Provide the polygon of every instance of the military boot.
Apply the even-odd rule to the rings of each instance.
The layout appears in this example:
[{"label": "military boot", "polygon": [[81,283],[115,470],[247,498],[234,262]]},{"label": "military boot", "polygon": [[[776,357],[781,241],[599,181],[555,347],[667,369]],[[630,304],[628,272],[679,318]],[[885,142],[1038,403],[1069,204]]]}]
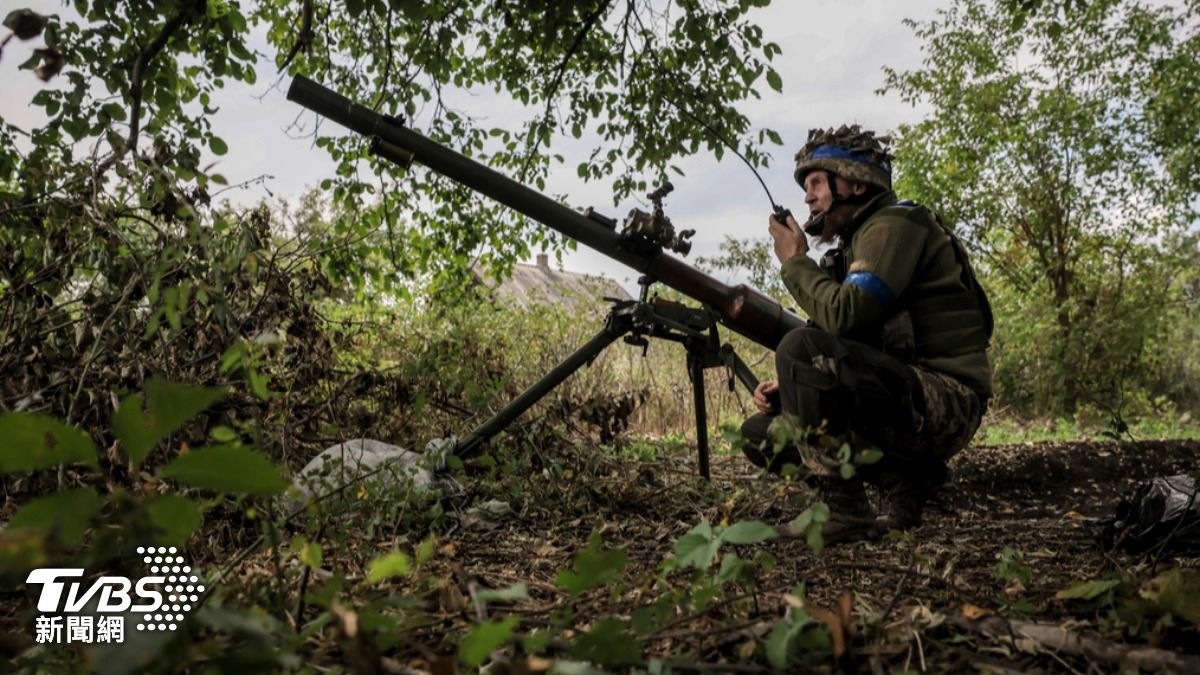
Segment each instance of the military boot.
[{"label": "military boot", "polygon": [[918,527],[922,524],[922,512],[926,504],[946,481],[949,472],[944,462],[937,462],[914,467],[907,467],[903,470],[884,474],[879,483],[881,502],[879,525],[884,530],[906,530]]},{"label": "military boot", "polygon": [[826,545],[874,539],[883,532],[878,525],[875,511],[872,507],[861,479],[857,477],[847,481],[835,476],[819,478],[817,485],[822,499],[829,508],[830,512],[828,520],[822,525],[822,536]]}]

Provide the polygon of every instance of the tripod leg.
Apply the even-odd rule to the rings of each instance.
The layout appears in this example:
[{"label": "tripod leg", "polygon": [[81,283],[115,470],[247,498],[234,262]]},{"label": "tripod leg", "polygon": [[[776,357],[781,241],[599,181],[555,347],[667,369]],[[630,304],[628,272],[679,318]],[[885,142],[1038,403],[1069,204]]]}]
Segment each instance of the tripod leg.
[{"label": "tripod leg", "polygon": [[737,353],[735,352],[730,344],[726,344],[721,347],[718,356],[725,366],[731,370],[736,378],[753,394],[759,383],[757,378]]},{"label": "tripod leg", "polygon": [[608,346],[628,332],[632,325],[626,320],[615,321],[610,319],[603,330],[510,402],[502,409],[475,429],[455,446],[453,454],[463,458],[471,456],[480,450],[482,445],[505,428],[578,369],[589,363]]},{"label": "tripod leg", "polygon": [[700,475],[706,480],[710,478],[709,461],[709,452],[707,432],[707,421],[704,384],[704,363],[702,358],[689,352],[688,357],[688,365],[692,381],[694,398],[699,468]]}]

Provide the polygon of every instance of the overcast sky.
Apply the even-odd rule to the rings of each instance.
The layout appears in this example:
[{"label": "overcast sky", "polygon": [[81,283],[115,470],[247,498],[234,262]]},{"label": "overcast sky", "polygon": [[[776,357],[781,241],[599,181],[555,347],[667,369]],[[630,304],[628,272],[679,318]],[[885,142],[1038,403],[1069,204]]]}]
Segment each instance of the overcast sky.
[{"label": "overcast sky", "polygon": [[[902,70],[920,65],[921,45],[902,19],[928,20],[950,0],[775,0],[773,6],[750,15],[764,28],[764,39],[778,43],[784,52],[773,61],[783,80],[783,93],[776,93],[760,80],[761,100],[746,102],[741,108],[755,128],[770,127],[780,132],[785,145],[773,152],[773,167],[763,175],[775,198],[798,213],[803,209],[803,194],[791,179],[791,158],[811,127],[856,123],[883,133],[920,118],[923,111],[904,104],[894,95],[880,96],[873,93],[883,84],[883,65]],[[216,169],[234,184],[266,173],[272,176],[265,184],[229,195],[235,202],[254,203],[269,195],[290,200],[334,173],[334,164],[308,139],[291,139],[284,129],[295,119],[299,108],[285,99],[286,85],[272,90],[277,78],[265,40],[260,47],[269,54],[259,69],[257,85],[230,84],[213,98],[220,110],[211,123],[230,148]],[[724,235],[765,237],[769,203],[751,171],[728,153],[720,163],[710,155],[698,155],[679,162],[687,177],[672,179],[676,189],[666,202],[666,211],[677,227],[698,230],[690,259],[717,254]],[[42,84],[29,72],[16,69],[40,43],[10,41],[0,62],[0,117],[25,129],[41,123],[37,109],[27,103]],[[546,192],[565,195],[574,207],[594,206],[602,212],[619,218],[638,203],[629,201],[613,207],[608,179],[586,185],[575,176],[575,159],[590,148],[565,142],[553,149],[566,156],[566,163],[552,173]],[[456,98],[455,106],[467,114],[487,118],[490,125],[518,121],[519,110],[494,93]],[[584,249],[564,256],[564,269],[608,275],[632,287],[635,273],[599,254]],[[44,13],[74,13],[60,2],[29,0],[7,5],[28,7]]]}]

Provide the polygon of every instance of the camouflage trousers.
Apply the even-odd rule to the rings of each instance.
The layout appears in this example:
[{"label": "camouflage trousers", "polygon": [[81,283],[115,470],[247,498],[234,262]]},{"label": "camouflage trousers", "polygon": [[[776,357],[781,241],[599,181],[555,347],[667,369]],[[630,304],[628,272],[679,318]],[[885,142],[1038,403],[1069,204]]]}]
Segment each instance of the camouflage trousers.
[{"label": "camouflage trousers", "polygon": [[[782,413],[753,415],[742,425],[743,451],[754,464],[777,472],[788,462],[812,474],[830,473],[829,462],[822,459],[830,451],[817,440],[822,436],[836,440],[836,447],[848,442],[855,451],[870,447],[883,450],[883,459],[872,467],[859,467],[863,477],[872,482],[889,473],[911,474],[937,469],[968,444],[978,428],[987,402],[953,377],[902,362],[869,346],[840,338],[811,326],[790,331],[776,350],[776,365],[780,390],[776,406]],[[794,442],[796,435],[782,428],[822,430],[804,437],[808,442]]]}]

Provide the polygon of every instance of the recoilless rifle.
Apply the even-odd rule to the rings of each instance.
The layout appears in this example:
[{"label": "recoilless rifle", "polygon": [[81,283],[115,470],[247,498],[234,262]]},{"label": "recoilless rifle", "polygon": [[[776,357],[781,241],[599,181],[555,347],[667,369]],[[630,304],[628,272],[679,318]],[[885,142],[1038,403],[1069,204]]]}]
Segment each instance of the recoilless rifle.
[{"label": "recoilless rifle", "polygon": [[[629,344],[646,348],[651,337],[677,342],[685,347],[689,374],[693,386],[700,474],[709,478],[707,426],[703,370],[723,366],[730,374],[729,385],[732,390],[735,378],[752,392],[759,382],[729,343],[720,342],[719,323],[772,350],[787,332],[804,324],[803,320],[766,296],[744,284],[728,286],[668,253],[688,254],[694,229],[677,232],[664,212],[662,201],[674,188],[669,182],[647,195],[654,206],[652,213],[634,208],[622,223],[589,209],[578,212],[404,126],[400,120],[377,113],[303,76],[296,76],[286,97],[314,112],[370,139],[372,153],[407,169],[414,161],[638,271],[640,291],[637,300],[610,300],[613,304],[601,331],[481,425],[456,442],[451,452],[464,458],[479,452],[484,444],[572,374],[621,337]],[[661,283],[702,303],[698,308],[649,295],[654,283]]]}]

